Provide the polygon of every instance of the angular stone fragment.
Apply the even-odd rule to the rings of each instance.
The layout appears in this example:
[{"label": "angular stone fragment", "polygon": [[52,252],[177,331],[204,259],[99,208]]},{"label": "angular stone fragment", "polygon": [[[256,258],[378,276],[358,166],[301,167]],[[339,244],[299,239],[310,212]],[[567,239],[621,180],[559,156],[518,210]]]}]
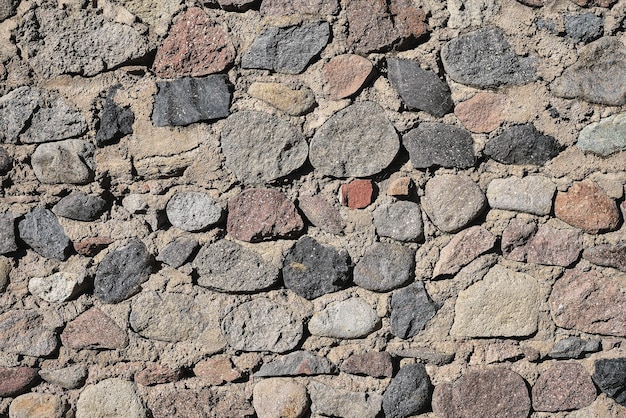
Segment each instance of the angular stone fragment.
[{"label": "angular stone fragment", "polygon": [[81,241],[74,243],[74,248],[77,253],[89,257],[93,257],[109,245],[114,242],[114,241],[109,238],[103,237],[94,237],[92,238],[87,238]]},{"label": "angular stone fragment", "polygon": [[409,177],[401,177],[392,181],[389,185],[387,189],[387,194],[391,196],[400,197],[404,197],[409,196],[414,186],[413,180]]},{"label": "angular stone fragment", "polygon": [[227,232],[237,239],[249,242],[256,242],[280,238],[290,238],[298,235],[305,226],[293,203],[286,198],[283,194],[275,190],[267,189],[249,189],[242,192],[228,202]]},{"label": "angular stone fragment", "polygon": [[496,241],[496,237],[482,226],[473,226],[456,234],[454,238],[441,250],[439,258],[433,270],[433,278],[445,275],[452,275],[456,273],[463,267],[468,264],[482,254],[488,251],[494,247]]},{"label": "angular stone fragment", "polygon": [[314,57],[318,55],[328,42],[330,35],[330,27],[328,22],[316,22],[300,26],[276,27],[270,27],[264,30],[255,40],[246,53],[242,56],[241,63],[242,68],[254,68],[272,70],[280,73],[297,74],[303,72]]},{"label": "angular stone fragment", "polygon": [[220,72],[224,70],[234,62],[235,54],[235,49],[228,35],[217,22],[213,21],[203,10],[197,7],[192,7],[177,17],[176,21],[170,29],[162,44],[157,50],[153,65],[153,69],[157,76],[164,78],[178,78],[187,76],[198,77]]},{"label": "angular stone fragment", "polygon": [[507,105],[507,99],[505,95],[486,92],[480,92],[470,99],[455,105],[454,112],[465,128],[472,132],[481,133],[487,133],[497,129],[505,119],[505,112]]},{"label": "angular stone fragment", "polygon": [[93,180],[95,166],[93,158],[95,148],[93,144],[79,139],[69,139],[67,140],[51,143],[47,143],[39,145],[32,155],[31,162],[34,172],[39,181],[43,183],[54,184],[68,183],[71,184],[86,184]]},{"label": "angular stone fragment", "polygon": [[26,85],[13,90],[0,98],[0,143],[17,143],[19,135],[27,128],[28,121],[31,119],[34,113],[38,108],[41,95],[39,91]]},{"label": "angular stone fragment", "polygon": [[228,382],[232,382],[242,377],[242,373],[233,366],[229,358],[216,358],[214,357],[203,361],[196,364],[193,369],[195,376],[200,377],[209,384],[217,386]]},{"label": "angular stone fragment", "polygon": [[393,372],[393,366],[391,356],[388,352],[369,352],[362,354],[355,354],[346,359],[341,365],[341,371],[352,374],[370,376],[380,378],[387,378],[392,376]]},{"label": "angular stone fragment", "polygon": [[21,142],[26,143],[40,143],[57,141],[79,136],[87,131],[87,124],[81,113],[71,108],[65,101],[58,97],[51,97],[50,100],[44,100],[34,114],[30,121],[30,126],[20,137]]},{"label": "angular stone fragment", "polygon": [[438,385],[434,390],[432,403],[433,411],[442,418],[465,417],[495,417],[526,418],[530,412],[531,402],[524,378],[512,371],[504,368],[497,368],[470,372],[462,376],[454,382]]},{"label": "angular stone fragment", "polygon": [[204,230],[218,223],[222,217],[222,208],[216,203],[214,199],[207,194],[198,192],[178,192],[171,197],[166,206],[166,212],[168,219],[173,226],[183,230],[192,232]]},{"label": "angular stone fragment", "polygon": [[303,327],[301,319],[297,317],[295,313],[285,306],[274,302],[266,298],[259,298],[242,304],[238,306],[225,316],[221,324],[221,328],[231,347],[237,350],[248,351],[267,351],[279,353],[289,351],[296,347],[303,335]]},{"label": "angular stone fragment", "polygon": [[432,385],[429,377],[423,364],[413,364],[401,368],[397,374],[391,381],[385,392],[383,399],[383,408],[386,417],[403,418],[415,415],[426,408],[431,396]]},{"label": "angular stone fragment", "polygon": [[97,268],[94,283],[94,295],[104,303],[118,303],[126,299],[140,291],[140,285],[147,280],[151,270],[152,259],[145,245],[139,240],[134,237],[128,244],[117,249],[107,254],[102,260]]},{"label": "angular stone fragment", "polygon": [[72,297],[75,293],[77,289],[80,279],[77,275],[65,272],[58,272],[46,277],[34,277],[29,280],[28,285],[28,289],[30,293],[50,303],[59,303],[64,302]]},{"label": "angular stone fragment", "polygon": [[584,340],[578,337],[568,337],[557,342],[553,347],[548,356],[557,359],[575,359],[579,358],[584,354],[596,352],[601,349],[600,339],[592,340]]},{"label": "angular stone fragment", "polygon": [[438,307],[430,298],[424,287],[423,282],[419,281],[399,290],[395,291],[392,295],[391,304],[391,330],[392,334],[400,338],[405,339],[415,336],[423,329],[431,318],[436,314]]},{"label": "angular stone fragment", "polygon": [[62,261],[67,259],[71,250],[71,242],[65,233],[62,227],[53,213],[47,209],[39,207],[34,209],[29,213],[19,222],[18,226],[20,238],[30,247],[39,254],[44,257]]},{"label": "angular stone fragment", "polygon": [[532,58],[523,58],[517,55],[508,42],[503,31],[498,28],[482,28],[473,32],[459,36],[445,44],[441,54],[443,65],[448,75],[456,82],[478,88],[493,88],[502,85],[519,85],[528,83],[536,78],[535,70],[532,66]]},{"label": "angular stone fragment", "polygon": [[550,307],[552,316],[557,326],[568,329],[574,329],[588,333],[619,336],[626,336],[626,296],[621,290],[617,281],[605,277],[593,270],[586,272],[578,270],[568,270],[554,285],[549,300]]},{"label": "angular stone fragment", "polygon": [[473,141],[470,133],[464,129],[438,122],[423,122],[416,128],[403,135],[402,141],[409,154],[412,165],[416,168],[429,168],[433,166],[439,166],[447,168],[468,168],[474,166],[476,159],[473,148]]},{"label": "angular stone fragment", "polygon": [[615,268],[623,272],[626,272],[626,245],[617,246],[607,245],[598,245],[598,246],[587,248],[583,251],[583,258],[597,265]]},{"label": "angular stone fragment", "polygon": [[430,220],[440,229],[445,232],[456,232],[469,224],[481,214],[486,207],[487,201],[484,194],[472,179],[464,175],[457,175],[446,174],[433,177],[425,186],[425,193],[422,199],[422,205]]},{"label": "angular stone fragment", "polygon": [[300,417],[304,415],[308,409],[308,399],[306,387],[293,379],[287,378],[275,378],[271,379],[262,380],[255,385],[253,391],[253,405],[258,418],[279,418],[287,416]]},{"label": "angular stone fragment", "polygon": [[122,349],[128,345],[128,337],[125,331],[120,328],[111,318],[106,315],[99,309],[95,307],[83,313],[67,324],[61,336],[61,340],[63,345],[76,350],[85,349]]},{"label": "angular stone fragment", "polygon": [[18,246],[16,242],[16,236],[15,232],[16,228],[15,221],[15,217],[12,213],[8,213],[0,215],[0,230],[2,233],[0,236],[0,254],[4,254],[12,252],[17,250]]},{"label": "angular stone fragment", "polygon": [[593,374],[593,381],[597,384],[601,391],[613,399],[619,404],[626,407],[626,358],[614,358],[612,359],[600,359],[595,362],[595,370]]},{"label": "angular stone fragment", "polygon": [[147,413],[133,383],[117,378],[108,378],[96,384],[88,385],[81,393],[76,404],[76,418],[104,418],[114,416],[123,416],[129,418],[145,418]]},{"label": "angular stone fragment", "polygon": [[323,75],[324,79],[323,90],[331,100],[338,100],[352,96],[360,90],[372,76],[374,72],[373,64],[366,58],[353,54],[344,54],[332,58],[323,68]]},{"label": "angular stone fragment", "polygon": [[316,103],[313,93],[309,88],[305,87],[298,89],[292,89],[283,84],[275,83],[253,82],[248,89],[248,94],[253,97],[263,101],[269,104],[279,110],[293,116],[300,116],[310,111]]},{"label": "angular stone fragment", "polygon": [[423,110],[437,117],[441,117],[452,110],[453,103],[449,86],[437,76],[434,72],[423,70],[417,62],[405,59],[387,58],[388,77],[391,83],[398,92],[404,103],[409,110]]},{"label": "angular stone fragment", "polygon": [[289,16],[295,14],[300,14],[305,15],[309,14],[330,15],[336,14],[339,9],[339,0],[263,0],[261,4],[260,11],[262,15],[283,16]]},{"label": "angular stone fragment", "polygon": [[556,189],[556,184],[546,177],[535,175],[530,175],[521,179],[517,177],[511,177],[504,179],[495,179],[490,182],[486,193],[489,204],[491,208],[524,212],[542,216],[550,214],[552,207],[552,202]]},{"label": "angular stone fragment", "polygon": [[279,274],[278,269],[255,252],[245,248],[234,242],[223,239],[203,246],[193,261],[193,265],[198,274],[198,285],[219,291],[234,292],[255,292],[266,289],[277,283]]},{"label": "angular stone fragment", "polygon": [[355,266],[353,274],[355,284],[366,289],[378,292],[386,292],[400,287],[408,282],[413,276],[414,265],[415,261],[414,252],[410,249],[398,244],[385,243],[377,242],[367,248],[364,254]]},{"label": "angular stone fragment", "polygon": [[309,221],[315,226],[320,228],[332,234],[341,234],[345,227],[345,223],[341,217],[339,210],[330,203],[322,196],[318,194],[311,196],[300,196],[298,203],[298,207]]},{"label": "angular stone fragment", "polygon": [[341,186],[340,193],[340,199],[342,204],[352,209],[362,209],[370,205],[374,197],[374,185],[372,181],[368,179],[357,179]]},{"label": "angular stone fragment", "polygon": [[566,69],[552,84],[552,92],[558,96],[571,99],[578,98],[589,102],[613,106],[619,106],[626,103],[626,46],[616,37],[606,36],[585,46],[580,50],[577,62]]},{"label": "angular stone fragment", "polygon": [[148,366],[134,376],[134,381],[139,384],[145,386],[153,386],[153,385],[169,383],[178,381],[182,376],[180,369],[172,369],[166,365],[158,364],[153,364]]},{"label": "angular stone fragment", "polygon": [[29,367],[0,367],[0,397],[5,398],[14,396],[27,391],[30,386],[34,383],[37,377],[37,370]]},{"label": "angular stone fragment", "polygon": [[415,241],[419,239],[423,236],[423,224],[421,210],[417,203],[409,201],[399,201],[393,203],[380,205],[373,213],[374,219],[374,225],[379,236],[388,237],[401,241]]},{"label": "angular stone fragment", "polygon": [[208,121],[228,117],[231,94],[224,75],[211,75],[203,78],[182,78],[171,81],[163,81],[157,82],[158,92],[155,97],[152,119],[156,126],[183,126],[202,121]]},{"label": "angular stone fragment", "polygon": [[505,257],[512,260],[548,265],[556,265],[566,267],[575,262],[578,258],[582,249],[581,233],[577,231],[567,230],[560,230],[544,225],[537,229],[535,223],[525,223],[521,221],[512,222],[503,233],[502,242]]},{"label": "angular stone fragment", "polygon": [[498,162],[505,164],[525,164],[542,165],[552,158],[558,155],[561,147],[553,137],[543,134],[536,129],[531,123],[521,125],[515,125],[507,129],[501,134],[489,141],[485,146],[484,153]]},{"label": "angular stone fragment", "polygon": [[159,253],[155,260],[163,262],[173,268],[177,268],[183,265],[188,260],[198,247],[198,241],[194,238],[179,237],[166,245]]},{"label": "angular stone fragment", "polygon": [[348,339],[365,337],[376,329],[380,323],[378,316],[371,306],[363,300],[355,297],[342,301],[336,302],[332,302],[321,311],[314,314],[310,320],[308,326],[311,335]]},{"label": "angular stone fragment", "polygon": [[9,407],[9,416],[12,418],[64,418],[65,406],[63,401],[60,396],[42,393],[28,393],[16,397],[11,403]]},{"label": "angular stone fragment", "polygon": [[259,370],[253,375],[256,377],[291,376],[299,376],[303,375],[308,376],[326,374],[334,374],[337,368],[330,361],[323,357],[318,356],[308,351],[297,351],[292,353],[287,354],[280,358],[271,362],[263,364]]},{"label": "angular stone fragment", "polygon": [[96,144],[100,147],[107,145],[117,140],[126,135],[133,133],[133,125],[135,118],[134,112],[130,108],[124,107],[120,107],[114,100],[117,91],[120,87],[119,84],[110,88],[107,93],[106,99],[104,100],[102,112],[100,116],[100,122],[98,130],[96,134]]},{"label": "angular stone fragment", "polygon": [[53,211],[56,215],[66,218],[81,221],[94,221],[106,210],[107,202],[99,196],[86,194],[82,192],[75,192],[63,198],[54,206]]},{"label": "angular stone fragment", "polygon": [[44,323],[44,318],[34,310],[12,309],[0,315],[0,349],[7,353],[36,357],[42,357],[47,356],[56,350],[58,343],[56,332]]},{"label": "angular stone fragment", "polygon": [[10,271],[11,273],[12,268],[8,261],[4,260],[0,260],[0,292],[4,292],[6,289],[8,285],[10,277],[9,278]]},{"label": "angular stone fragment", "polygon": [[528,336],[536,332],[538,327],[538,322],[540,290],[538,281],[529,275],[512,271],[496,265],[487,273],[483,279],[460,292],[456,301],[454,323],[450,331],[450,335],[460,337],[519,337]]},{"label": "angular stone fragment", "polygon": [[248,184],[263,184],[288,175],[297,170],[305,163],[308,153],[308,146],[305,139],[296,127],[276,117],[262,112],[252,111],[240,111],[228,117],[221,133],[221,143],[223,152],[226,158],[226,164],[235,174],[239,180]]},{"label": "angular stone fragment", "polygon": [[376,418],[381,409],[382,397],[376,393],[352,392],[326,385],[316,380],[311,380],[308,385],[308,389],[311,400],[311,411],[315,414],[323,416],[332,416],[348,418]]},{"label": "angular stone fragment", "polygon": [[607,231],[615,230],[619,224],[620,220],[620,215],[615,201],[609,197],[605,191],[598,185],[591,181],[587,180],[575,183],[569,188],[567,192],[559,192],[556,197],[554,210],[556,217],[573,226],[591,234],[595,234],[602,231]]},{"label": "angular stone fragment", "polygon": [[620,113],[593,123],[583,128],[578,137],[577,147],[586,152],[590,152],[605,157],[620,151],[626,150],[626,113]]},{"label": "angular stone fragment", "polygon": [[286,256],[283,263],[282,272],[283,280],[286,287],[302,297],[311,300],[328,293],[334,292],[346,287],[350,279],[350,261],[347,251],[328,246],[322,245],[309,236],[304,236],[296,243]]},{"label": "angular stone fragment", "polygon": [[400,146],[397,134],[392,124],[387,120],[381,107],[373,102],[358,102],[338,112],[326,121],[316,132],[310,144],[309,158],[313,166],[319,173],[339,178],[354,177],[367,177],[378,173],[388,167],[395,158]]},{"label": "angular stone fragment", "polygon": [[575,42],[580,42],[587,43],[595,40],[599,38],[603,35],[604,27],[604,21],[602,17],[589,13],[582,14],[570,14],[565,16],[564,21],[565,32],[566,36]]},{"label": "angular stone fragment", "polygon": [[65,389],[75,389],[81,386],[84,382],[87,375],[86,367],[81,364],[77,364],[59,369],[43,369],[39,371],[39,376],[47,382],[61,387]]},{"label": "angular stone fragment", "polygon": [[554,412],[579,409],[583,408],[591,404],[596,398],[596,389],[589,375],[583,366],[577,363],[557,363],[539,376],[532,389],[533,409],[537,411]]}]

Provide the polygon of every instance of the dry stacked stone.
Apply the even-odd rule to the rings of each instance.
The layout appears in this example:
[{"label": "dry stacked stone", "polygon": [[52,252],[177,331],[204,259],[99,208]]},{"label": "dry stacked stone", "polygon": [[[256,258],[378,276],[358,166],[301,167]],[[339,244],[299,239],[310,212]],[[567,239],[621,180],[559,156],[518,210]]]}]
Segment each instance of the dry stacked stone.
[{"label": "dry stacked stone", "polygon": [[622,0],[307,0],[101,1],[0,0],[0,417],[168,417],[454,418],[467,417],[571,418],[626,417],[626,1]]}]

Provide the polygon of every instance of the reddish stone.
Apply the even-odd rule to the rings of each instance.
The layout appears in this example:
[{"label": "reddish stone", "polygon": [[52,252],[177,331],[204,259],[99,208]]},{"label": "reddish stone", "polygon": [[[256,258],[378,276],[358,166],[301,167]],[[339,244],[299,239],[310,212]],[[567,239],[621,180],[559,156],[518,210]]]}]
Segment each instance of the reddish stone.
[{"label": "reddish stone", "polygon": [[341,370],[347,373],[371,376],[381,378],[388,377],[392,377],[393,371],[393,366],[390,354],[386,352],[369,352],[369,353],[353,355],[344,361],[341,366]]},{"label": "reddish stone", "polygon": [[38,375],[37,373],[37,369],[26,367],[0,367],[0,397],[11,397],[26,392],[32,385]]},{"label": "reddish stone", "polygon": [[182,376],[180,369],[173,369],[166,365],[158,364],[151,364],[135,375],[135,382],[144,386],[153,386],[153,385],[169,383],[178,381]]},{"label": "reddish stone", "polygon": [[[547,265],[554,265],[566,267],[574,263],[578,258],[582,250],[582,246],[581,235],[579,231],[555,229],[546,225],[542,225],[532,237],[526,238],[525,234],[530,233],[535,224],[530,223],[526,225],[513,225],[514,231],[506,230],[503,234],[502,244],[505,257],[512,260]],[[519,242],[525,242],[525,244],[517,247],[512,248],[516,241]]]},{"label": "reddish stone", "polygon": [[337,100],[345,98],[357,93],[370,78],[374,72],[372,63],[367,59],[358,55],[347,54],[334,57],[323,67],[324,86],[324,90],[331,100]]},{"label": "reddish stone", "polygon": [[396,179],[390,183],[387,190],[387,194],[391,196],[404,197],[409,195],[413,186],[413,182],[411,178],[407,177],[403,177]]},{"label": "reddish stone", "polygon": [[153,418],[169,418],[173,417],[180,418],[213,417],[253,417],[255,412],[243,389],[237,385],[231,385],[226,388],[211,388],[195,389],[164,387],[151,392],[147,400],[147,406],[152,412]]},{"label": "reddish stone", "polygon": [[128,346],[128,337],[125,331],[120,328],[111,318],[106,315],[99,309],[94,307],[80,315],[72,321],[67,324],[61,336],[61,340],[64,345],[70,348],[79,350],[84,348],[95,349],[120,349]]},{"label": "reddish stone", "polygon": [[535,411],[552,412],[580,409],[590,405],[596,398],[597,392],[591,377],[587,372],[583,366],[577,363],[560,362],[555,364],[549,369],[540,375],[532,389],[533,407]]},{"label": "reddish stone", "polygon": [[626,294],[621,291],[619,284],[616,280],[607,278],[595,271],[584,272],[579,270],[569,270],[554,285],[549,300],[552,316],[557,326],[568,329],[574,329],[588,333],[618,336],[622,337],[626,336]]},{"label": "reddish stone", "polygon": [[197,363],[193,369],[195,375],[208,381],[209,384],[214,385],[220,385],[228,382],[232,382],[242,377],[242,373],[233,366],[229,358],[211,358]]},{"label": "reddish stone", "polygon": [[449,244],[441,250],[440,257],[433,271],[433,277],[444,275],[451,275],[456,273],[464,266],[468,264],[479,256],[494,247],[496,238],[493,234],[481,226],[473,226],[456,234]]},{"label": "reddish stone", "polygon": [[593,182],[585,180],[574,184],[567,192],[559,192],[556,197],[554,208],[556,217],[575,227],[579,228],[586,232],[594,234],[602,231],[615,230],[619,224],[620,216],[616,202],[599,186]]},{"label": "reddish stone", "polygon": [[339,0],[263,0],[260,9],[262,15],[286,16],[296,14],[308,14],[329,15],[333,15],[337,13],[339,8]]},{"label": "reddish stone", "polygon": [[599,245],[594,247],[585,249],[583,253],[583,258],[593,263],[601,266],[612,267],[622,271],[626,273],[626,245],[617,246],[609,245]]},{"label": "reddish stone", "polygon": [[482,92],[477,94],[470,99],[460,103],[454,109],[455,115],[468,130],[478,133],[488,133],[498,128],[505,118],[505,110],[507,102],[506,96],[499,94]]},{"label": "reddish stone", "polygon": [[[521,219],[513,218],[503,232],[501,242],[502,252],[505,258],[517,261],[525,261],[526,252],[523,248],[537,232],[537,224],[532,221],[528,221]],[[518,248],[522,248],[514,252],[513,251]]]},{"label": "reddish stone", "polygon": [[346,206],[353,209],[363,209],[372,203],[374,191],[373,181],[366,179],[359,179],[343,185],[341,187],[341,203]]},{"label": "reddish stone", "polygon": [[269,189],[248,189],[231,199],[228,204],[227,232],[237,239],[249,242],[256,242],[278,238],[292,238],[300,234],[304,227],[303,221],[298,213],[294,204],[278,191]]},{"label": "reddish stone", "polygon": [[299,208],[301,209],[305,216],[313,225],[333,234],[341,234],[345,227],[345,223],[341,217],[339,210],[332,205],[322,196],[318,194],[313,196],[303,196],[299,198]]},{"label": "reddish stone", "polygon": [[79,242],[74,242],[74,248],[77,253],[88,257],[92,257],[96,255],[105,248],[109,245],[114,242],[112,239],[104,237],[94,237],[85,239]]},{"label": "reddish stone", "polygon": [[157,51],[152,70],[160,77],[167,78],[176,78],[186,76],[196,77],[221,72],[234,62],[235,54],[235,49],[227,33],[200,8],[192,7],[180,16],[170,30],[162,45]]}]

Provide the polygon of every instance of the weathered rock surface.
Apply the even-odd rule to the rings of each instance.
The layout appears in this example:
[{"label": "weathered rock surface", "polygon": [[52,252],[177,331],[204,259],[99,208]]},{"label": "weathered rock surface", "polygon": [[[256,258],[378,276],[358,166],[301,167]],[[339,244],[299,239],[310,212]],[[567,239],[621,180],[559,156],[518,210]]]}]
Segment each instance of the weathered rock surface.
[{"label": "weathered rock surface", "polygon": [[154,418],[167,418],[175,416],[182,418],[207,417],[213,418],[232,417],[251,418],[255,416],[255,411],[250,403],[249,396],[240,387],[222,388],[199,388],[169,387],[165,386],[163,389],[159,388],[155,390],[148,400],[148,405]]},{"label": "weathered rock surface", "polygon": [[12,252],[17,250],[18,246],[16,242],[16,233],[15,235],[16,227],[15,216],[10,213],[0,215],[0,230],[3,232],[0,236],[0,254],[4,254]]},{"label": "weathered rock surface", "polygon": [[34,277],[29,280],[28,285],[28,289],[30,293],[50,303],[59,303],[64,302],[74,295],[81,280],[77,275],[65,272],[58,272],[46,277]]},{"label": "weathered rock surface", "polygon": [[256,412],[258,418],[279,418],[287,416],[298,417],[303,416],[308,409],[308,399],[306,387],[300,383],[290,378],[275,378],[271,379],[262,380],[255,385],[253,391],[253,406]]},{"label": "weathered rock surface", "polygon": [[561,359],[575,359],[579,358],[584,354],[596,352],[600,350],[601,346],[599,339],[584,340],[579,337],[569,337],[561,340],[556,343],[548,354],[550,358]]},{"label": "weathered rock surface", "polygon": [[383,399],[383,408],[386,417],[401,418],[412,416],[425,409],[427,406],[431,396],[432,385],[429,377],[423,364],[416,364],[406,366],[400,369],[398,373],[391,381],[385,392]]},{"label": "weathered rock surface", "polygon": [[87,130],[87,124],[81,113],[72,108],[62,99],[56,96],[53,96],[48,99],[39,101],[39,105],[32,117],[30,121],[30,125],[20,137],[21,143],[36,143],[51,142],[76,137],[84,134]]},{"label": "weathered rock surface", "polygon": [[481,133],[487,133],[497,129],[505,119],[505,112],[507,105],[507,98],[505,95],[487,92],[479,92],[470,99],[455,105],[454,112],[465,128],[472,132]]},{"label": "weathered rock surface", "polygon": [[86,367],[80,364],[70,366],[59,369],[43,369],[39,371],[39,376],[47,382],[61,387],[67,389],[75,389],[79,387],[84,383],[87,373]]},{"label": "weathered rock surface", "polygon": [[312,335],[348,339],[364,337],[373,332],[380,323],[378,316],[374,310],[368,303],[361,299],[357,298],[351,298],[346,300],[338,302],[332,302],[322,310],[314,314],[309,322],[308,327]]},{"label": "weathered rock surface", "polygon": [[616,229],[620,220],[620,215],[615,201],[609,197],[605,191],[594,182],[586,180],[587,181],[578,182],[571,186],[567,192],[559,192],[555,198],[554,209],[556,217],[573,226],[579,228],[588,233],[594,234],[603,231],[608,231]]},{"label": "weathered rock surface", "polygon": [[564,27],[566,36],[575,42],[580,42],[587,43],[595,40],[599,38],[603,35],[604,27],[604,21],[602,17],[589,13],[584,13],[582,14],[569,14],[564,17]]},{"label": "weathered rock surface", "polygon": [[19,1],[15,0],[4,0],[0,2],[0,22],[1,22],[14,15],[19,4]]},{"label": "weathered rock surface", "polygon": [[601,120],[600,122],[595,122],[583,128],[578,137],[578,141],[576,145],[583,151],[593,153],[605,157],[620,151],[626,150],[626,113],[621,113]]},{"label": "weathered rock surface", "polygon": [[155,260],[163,262],[173,268],[177,268],[183,265],[188,260],[198,247],[198,242],[195,238],[179,237],[166,245],[159,253]]},{"label": "weathered rock surface", "polygon": [[475,164],[476,158],[474,154],[472,137],[469,132],[464,129],[438,122],[423,122],[416,128],[403,135],[402,141],[409,154],[413,168],[429,168],[435,166],[450,168],[469,168]]},{"label": "weathered rock surface", "polygon": [[53,213],[46,209],[40,207],[34,209],[21,220],[18,225],[19,233],[20,238],[30,247],[39,254],[44,257],[62,261],[67,259],[71,250],[71,242],[67,236]]},{"label": "weathered rock surface", "polygon": [[253,375],[256,377],[293,376],[306,376],[328,374],[334,374],[337,368],[330,361],[323,357],[318,356],[308,351],[297,351],[285,355],[277,360],[263,364],[259,370]]},{"label": "weathered rock surface", "polygon": [[575,262],[578,258],[582,249],[581,234],[577,231],[556,229],[543,224],[538,230],[533,222],[516,221],[511,223],[504,231],[502,239],[503,250],[506,258],[518,261],[524,261],[546,265],[556,265],[566,267]]},{"label": "weathered rock surface", "polygon": [[590,376],[582,365],[575,363],[555,363],[551,368],[541,374],[533,386],[532,391],[533,409],[537,411],[554,412],[579,409],[583,408],[591,404],[596,398],[596,389]]},{"label": "weathered rock surface", "polygon": [[61,336],[61,340],[64,346],[77,350],[84,349],[122,349],[128,345],[128,337],[125,331],[120,328],[115,322],[98,308],[94,307],[85,312],[67,324]]},{"label": "weathered rock surface", "polygon": [[147,416],[147,412],[137,392],[133,383],[117,378],[110,378],[95,384],[87,386],[81,393],[76,404],[76,418],[103,418],[113,416],[124,416],[130,418],[143,418]]},{"label": "weathered rock surface", "polygon": [[422,237],[424,229],[420,206],[416,203],[408,201],[400,201],[392,203],[380,205],[373,213],[374,219],[374,225],[379,236],[389,237],[401,241],[416,241]]},{"label": "weathered rock surface", "polygon": [[366,289],[378,292],[387,292],[402,286],[412,279],[415,261],[414,252],[410,249],[398,244],[383,243],[378,242],[367,248],[363,256],[357,263],[354,269],[353,275],[355,284]]},{"label": "weathered rock surface", "polygon": [[363,209],[370,205],[374,198],[374,185],[372,181],[368,179],[358,179],[342,185],[340,189],[340,200],[342,204],[352,209]]},{"label": "weathered rock surface", "polygon": [[29,389],[29,387],[33,385],[37,377],[37,370],[29,367],[0,367],[0,397],[6,398],[21,394]]},{"label": "weathered rock surface", "polygon": [[355,354],[346,359],[341,365],[341,371],[352,374],[370,376],[380,378],[387,378],[392,376],[393,372],[393,367],[391,355],[386,352],[369,352],[362,354]]},{"label": "weathered rock surface", "polygon": [[602,266],[612,267],[624,272],[626,272],[626,245],[619,246],[605,245],[598,245],[598,246],[587,248],[583,251],[583,258],[595,264]]},{"label": "weathered rock surface", "polygon": [[39,181],[43,183],[56,184],[66,183],[73,184],[84,184],[88,183],[92,180],[94,175],[95,165],[93,157],[95,148],[93,144],[79,139],[70,139],[62,141],[42,144],[37,147],[31,158],[31,163],[35,174]]},{"label": "weathered rock surface", "polygon": [[294,116],[299,116],[308,113],[316,104],[315,98],[313,92],[307,87],[302,87],[298,89],[293,89],[283,84],[277,83],[253,82],[248,89],[248,94],[255,98],[263,101],[281,111]]},{"label": "weathered rock surface", "polygon": [[282,0],[263,0],[261,4],[260,11],[262,15],[282,16],[286,16],[294,14],[304,14],[335,15],[339,9],[339,4],[338,0],[306,0],[302,1]]},{"label": "weathered rock surface", "polygon": [[207,194],[199,192],[178,192],[171,197],[166,206],[166,212],[168,219],[172,225],[182,230],[191,232],[204,230],[218,223],[222,217],[222,208],[216,203],[214,199]]},{"label": "weathered rock surface", "polygon": [[114,142],[124,136],[133,133],[133,125],[135,118],[133,110],[128,107],[120,107],[114,100],[115,96],[120,85],[115,85],[108,90],[107,95],[104,101],[98,130],[96,134],[96,144],[100,147],[108,145]]},{"label": "weathered rock surface", "polygon": [[507,129],[501,134],[488,142],[485,147],[484,153],[495,160],[504,164],[526,164],[541,165],[559,154],[560,146],[556,140],[552,137],[541,133],[531,123],[520,125],[515,125]]},{"label": "weathered rock surface", "polygon": [[503,179],[495,179],[490,182],[486,193],[489,204],[491,208],[509,210],[529,213],[537,215],[548,215],[551,211],[553,198],[556,191],[556,185],[547,177],[535,175],[530,175],[521,179],[517,177],[511,177]]},{"label": "weathered rock surface", "polygon": [[417,335],[426,325],[431,318],[436,314],[438,307],[430,298],[424,286],[423,282],[419,281],[397,291],[392,294],[391,305],[391,330],[392,334],[400,338],[406,339]]},{"label": "weathered rock surface", "polygon": [[63,401],[59,396],[55,395],[40,393],[28,393],[16,397],[11,403],[9,407],[9,416],[13,418],[63,418],[65,410],[65,406]]},{"label": "weathered rock surface", "polygon": [[611,359],[600,359],[595,362],[595,370],[593,374],[593,380],[604,393],[615,400],[619,405],[626,406],[626,386],[624,382],[626,381],[626,358],[615,358]]},{"label": "weathered rock surface", "polygon": [[151,364],[143,370],[134,375],[134,381],[138,384],[145,386],[151,386],[159,384],[171,383],[180,380],[182,374],[180,370],[171,368],[166,365],[158,364]]},{"label": "weathered rock surface", "polygon": [[0,175],[4,175],[8,173],[11,169],[13,165],[13,160],[11,156],[10,156],[5,147],[0,146]]},{"label": "weathered rock surface", "polygon": [[311,400],[311,412],[324,416],[338,416],[348,418],[375,418],[381,410],[382,400],[382,396],[375,393],[357,392],[352,392],[332,387],[315,380],[311,380],[308,385],[308,390]]},{"label": "weathered rock surface", "polygon": [[332,234],[341,234],[345,227],[345,222],[342,218],[339,210],[330,203],[320,193],[312,196],[300,196],[298,203],[298,207],[309,221],[315,226],[320,228]]},{"label": "weathered rock surface", "polygon": [[219,358],[214,357],[204,360],[196,364],[193,369],[195,376],[200,377],[209,384],[216,386],[221,385],[228,382],[232,382],[241,378],[242,376],[240,371],[233,367],[232,362],[227,358]]},{"label": "weathered rock surface", "polygon": [[41,98],[41,94],[39,90],[27,86],[23,86],[13,90],[0,98],[0,142],[5,143],[17,143],[19,135],[28,127],[27,124],[37,109]]},{"label": "weathered rock surface", "polygon": [[34,310],[28,309],[12,309],[0,315],[0,349],[7,353],[36,357],[41,356],[48,356],[57,349],[58,341],[55,330],[46,324],[43,317]]},{"label": "weathered rock surface", "polygon": [[496,241],[496,237],[482,226],[473,226],[456,234],[454,238],[441,250],[439,258],[433,270],[433,277],[456,274],[462,267],[468,264],[482,254],[488,251],[494,247]]},{"label": "weathered rock surface", "polygon": [[109,238],[103,237],[92,237],[74,243],[74,248],[77,253],[84,256],[91,257],[95,256],[109,245],[114,242],[114,241]]},{"label": "weathered rock surface", "polygon": [[74,192],[63,198],[53,207],[53,212],[57,215],[66,218],[81,221],[93,221],[103,214],[106,209],[107,203],[104,199],[96,195],[90,195],[80,192]]},{"label": "weathered rock surface", "polygon": [[338,100],[349,97],[358,92],[372,76],[374,72],[373,64],[367,58],[352,54],[344,54],[332,58],[323,68],[324,85],[323,86],[324,92],[328,95],[331,100]]}]

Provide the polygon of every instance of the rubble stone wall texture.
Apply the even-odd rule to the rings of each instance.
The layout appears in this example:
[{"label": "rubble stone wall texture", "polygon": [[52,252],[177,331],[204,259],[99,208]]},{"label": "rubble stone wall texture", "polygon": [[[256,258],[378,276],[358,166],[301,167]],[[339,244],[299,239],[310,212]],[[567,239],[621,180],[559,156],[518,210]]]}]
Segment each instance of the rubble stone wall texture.
[{"label": "rubble stone wall texture", "polygon": [[0,0],[0,415],[12,417],[253,417],[626,417],[626,0]]}]

